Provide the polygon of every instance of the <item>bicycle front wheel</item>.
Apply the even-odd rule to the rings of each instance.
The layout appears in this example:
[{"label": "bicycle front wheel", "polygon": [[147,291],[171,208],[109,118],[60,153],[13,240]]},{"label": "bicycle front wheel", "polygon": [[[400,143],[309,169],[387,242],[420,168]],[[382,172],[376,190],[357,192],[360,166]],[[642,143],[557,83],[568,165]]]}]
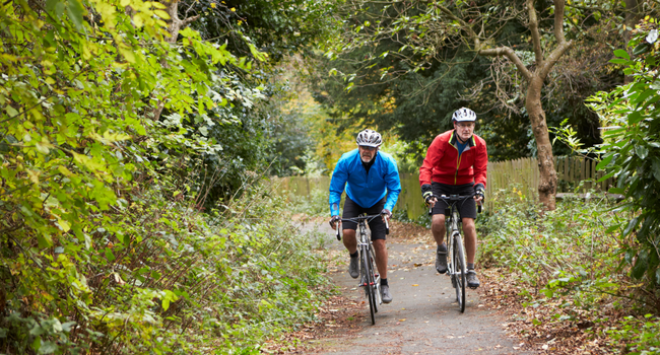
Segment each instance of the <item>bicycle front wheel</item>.
[{"label": "bicycle front wheel", "polygon": [[376,302],[375,297],[373,286],[373,275],[372,266],[370,260],[368,248],[364,247],[361,249],[362,259],[362,264],[363,266],[362,271],[363,275],[362,279],[365,284],[363,286],[365,289],[366,295],[368,299],[372,324],[375,325]]},{"label": "bicycle front wheel", "polygon": [[455,268],[454,271],[454,277],[456,288],[456,294],[457,300],[459,307],[461,313],[464,313],[466,296],[465,290],[466,280],[466,274],[464,260],[464,255],[463,246],[461,242],[460,237],[456,236],[454,238],[454,244],[452,260]]}]

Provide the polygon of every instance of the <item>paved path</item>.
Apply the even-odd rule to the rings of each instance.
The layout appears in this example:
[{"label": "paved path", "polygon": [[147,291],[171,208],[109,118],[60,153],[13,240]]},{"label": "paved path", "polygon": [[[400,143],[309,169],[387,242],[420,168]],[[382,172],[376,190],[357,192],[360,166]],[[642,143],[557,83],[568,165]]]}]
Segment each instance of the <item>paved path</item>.
[{"label": "paved path", "polygon": [[[388,277],[394,301],[387,305],[381,305],[376,316],[376,326],[371,325],[368,306],[366,302],[363,310],[366,316],[362,318],[359,331],[348,334],[344,337],[325,340],[323,354],[499,354],[526,354],[513,348],[520,342],[507,336],[502,324],[506,322],[506,316],[489,310],[479,302],[477,291],[468,289],[465,313],[461,314],[455,301],[455,293],[448,276],[437,274],[433,267],[434,257],[433,248],[422,244],[397,243],[395,238],[391,238],[388,242],[390,273]],[[332,277],[346,297],[366,301],[363,289],[356,289],[357,280],[351,278],[347,272],[347,264],[342,264],[332,273]],[[319,232],[333,237],[329,228],[321,226]],[[328,248],[344,248],[336,239]]]}]

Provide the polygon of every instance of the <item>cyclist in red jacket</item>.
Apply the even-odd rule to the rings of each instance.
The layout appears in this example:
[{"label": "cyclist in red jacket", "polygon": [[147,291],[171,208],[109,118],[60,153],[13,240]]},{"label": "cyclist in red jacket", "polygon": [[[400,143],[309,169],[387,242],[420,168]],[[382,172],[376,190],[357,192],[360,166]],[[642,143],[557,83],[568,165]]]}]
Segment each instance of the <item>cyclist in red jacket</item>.
[{"label": "cyclist in red jacket", "polygon": [[462,195],[475,195],[474,200],[468,200],[460,207],[467,257],[467,285],[472,288],[477,288],[480,284],[474,269],[474,260],[477,242],[475,225],[474,221],[476,217],[476,203],[483,201],[486,182],[488,161],[486,143],[482,138],[473,134],[475,126],[476,114],[468,108],[461,108],[452,115],[454,130],[448,131],[437,136],[430,146],[421,168],[419,177],[423,195],[426,201],[432,208],[432,232],[437,244],[436,269],[441,275],[447,271],[447,249],[443,241],[445,234],[445,217],[444,213],[447,203],[442,200],[437,200],[434,196],[457,194]]}]

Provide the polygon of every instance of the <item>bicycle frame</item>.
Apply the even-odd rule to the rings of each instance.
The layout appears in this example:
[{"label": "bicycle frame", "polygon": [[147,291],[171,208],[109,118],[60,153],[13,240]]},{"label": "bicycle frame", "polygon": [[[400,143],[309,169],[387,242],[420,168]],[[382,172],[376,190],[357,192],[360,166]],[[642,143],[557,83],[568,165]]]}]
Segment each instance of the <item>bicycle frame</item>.
[{"label": "bicycle frame", "polygon": [[[461,232],[462,221],[459,214],[458,210],[453,203],[450,208],[450,217],[448,221],[446,221],[447,246],[448,251],[448,255],[453,256],[454,254],[454,248],[458,245],[463,245],[463,240]],[[454,263],[448,262],[448,276],[456,275],[460,275],[460,270],[456,272]],[[465,256],[463,255],[462,259],[463,265],[466,265]]]},{"label": "bicycle frame", "polygon": [[[366,232],[366,223],[364,219],[358,223],[359,235],[358,246],[358,250],[367,250],[369,255],[368,255],[373,264],[375,260],[374,248]],[[357,285],[360,287],[365,287],[370,286],[375,289],[376,293],[375,294],[378,304],[378,305],[382,305],[382,301],[380,293],[380,275],[375,269],[374,275],[374,279],[373,284],[369,285],[361,284]],[[364,247],[365,249],[360,248]]]}]

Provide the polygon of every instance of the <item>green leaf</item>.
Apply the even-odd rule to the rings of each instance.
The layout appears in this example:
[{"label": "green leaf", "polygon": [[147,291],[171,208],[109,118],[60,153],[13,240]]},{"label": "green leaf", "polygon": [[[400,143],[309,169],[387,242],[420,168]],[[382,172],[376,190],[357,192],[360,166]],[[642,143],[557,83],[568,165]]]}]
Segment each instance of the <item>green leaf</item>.
[{"label": "green leaf", "polygon": [[610,153],[602,160],[597,164],[596,169],[598,170],[602,170],[611,162],[614,157],[614,153]]},{"label": "green leaf", "polygon": [[105,254],[106,258],[109,262],[113,262],[115,261],[115,257],[110,248],[106,248],[105,250]]},{"label": "green leaf", "polygon": [[635,148],[636,155],[639,156],[642,160],[646,158],[648,154],[648,150],[645,146],[641,145],[637,145]]},{"label": "green leaf", "polygon": [[631,61],[624,59],[612,59],[608,62],[615,64],[619,64],[626,65],[629,63],[631,63]]},{"label": "green leaf", "polygon": [[610,178],[615,175],[616,171],[613,171],[605,175],[596,181],[599,182],[604,181]]},{"label": "green leaf", "polygon": [[622,237],[624,237],[631,233],[633,229],[637,226],[638,222],[638,217],[631,219],[627,226],[624,230]]},{"label": "green leaf", "polygon": [[641,278],[647,270],[648,268],[648,252],[647,250],[643,250],[638,254],[637,259],[635,265],[632,270],[631,275],[633,278],[637,279],[641,279]]},{"label": "green leaf", "polygon": [[616,224],[611,226],[606,229],[606,233],[612,233],[620,228],[621,226],[620,224]]},{"label": "green leaf", "polygon": [[643,119],[643,117],[639,111],[634,111],[628,115],[628,121],[630,125],[635,124],[639,122]]},{"label": "green leaf", "polygon": [[633,51],[633,55],[638,56],[648,51],[650,47],[647,42],[643,42],[639,44],[639,45],[635,47]]},{"label": "green leaf", "polygon": [[46,3],[46,9],[49,13],[54,14],[58,17],[55,10],[58,3],[60,3],[60,0],[47,0]]},{"label": "green leaf", "polygon": [[39,354],[50,354],[58,350],[58,346],[54,342],[48,341],[44,341],[41,345],[41,346],[39,350]]},{"label": "green leaf", "polygon": [[621,49],[618,49],[614,51],[614,55],[618,57],[624,58],[628,60],[630,60],[631,59],[629,55],[625,50]]},{"label": "green leaf", "polygon": [[660,181],[660,158],[656,156],[654,156],[652,162],[652,166],[653,174],[657,181]]},{"label": "green leaf", "polygon": [[75,26],[78,30],[82,29],[83,18],[83,14],[84,8],[79,0],[68,0],[67,11],[71,19]]}]

